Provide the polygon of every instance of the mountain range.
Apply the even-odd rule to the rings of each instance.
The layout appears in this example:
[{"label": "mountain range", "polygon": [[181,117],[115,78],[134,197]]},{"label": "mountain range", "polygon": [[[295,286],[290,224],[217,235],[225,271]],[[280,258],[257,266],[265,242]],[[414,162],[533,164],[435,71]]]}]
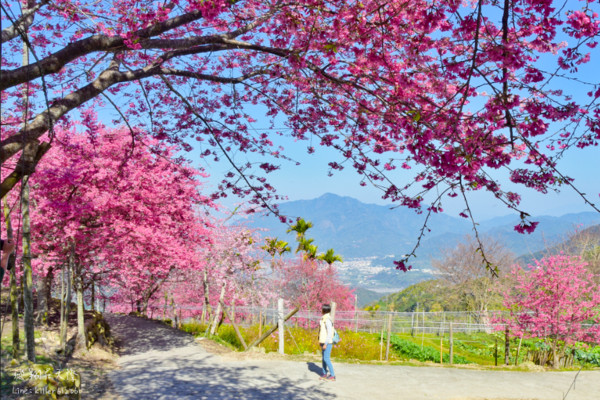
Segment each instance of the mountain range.
[{"label": "mountain range", "polygon": [[[344,197],[333,194],[325,194],[313,200],[303,200],[287,202],[280,205],[281,213],[292,218],[301,217],[313,223],[313,227],[308,231],[307,236],[313,238],[321,250],[332,248],[344,258],[380,257],[390,255],[397,257],[412,251],[426,216],[402,207],[391,209],[387,206],[363,203],[350,197]],[[584,227],[600,224],[600,214],[593,212],[573,213],[559,217],[543,216],[532,218],[540,223],[533,234],[520,234],[513,229],[519,222],[519,217],[515,215],[495,218],[479,222],[479,233],[499,239],[516,254],[534,253],[564,238],[567,233],[580,225]],[[430,231],[425,236],[417,255],[423,257],[434,255],[442,248],[451,246],[468,234],[472,233],[472,225],[465,219],[454,217],[443,213],[431,214],[428,224]],[[263,230],[263,236],[274,236],[294,243],[294,233],[286,233],[287,227],[272,216],[259,216],[250,223],[254,227]]]},{"label": "mountain range", "polygon": [[[416,253],[417,257],[412,263],[413,267],[420,272],[414,271],[404,274],[393,269],[391,262],[411,252],[416,243],[426,216],[404,207],[391,208],[387,206],[364,203],[350,197],[344,197],[333,194],[325,194],[316,199],[285,202],[279,205],[281,213],[289,217],[300,217],[313,223],[313,227],[307,232],[307,237],[313,238],[321,253],[332,247],[345,261],[339,269],[349,283],[366,287],[396,289],[431,277],[430,260],[439,257],[442,249],[452,247],[474,230],[468,220],[441,213],[432,214],[428,221],[428,228]],[[600,224],[600,213],[584,212],[557,217],[547,216],[531,217],[540,223],[535,232],[530,234],[520,234],[513,229],[520,221],[517,215],[499,217],[478,222],[479,236],[492,237],[503,244],[518,256],[533,254],[564,240],[577,227],[587,227]],[[295,243],[294,233],[285,233],[288,227],[273,216],[254,216],[249,225],[262,231],[263,237],[275,237],[288,241],[293,247]],[[363,277],[352,264],[365,266],[367,262],[372,268]]]}]

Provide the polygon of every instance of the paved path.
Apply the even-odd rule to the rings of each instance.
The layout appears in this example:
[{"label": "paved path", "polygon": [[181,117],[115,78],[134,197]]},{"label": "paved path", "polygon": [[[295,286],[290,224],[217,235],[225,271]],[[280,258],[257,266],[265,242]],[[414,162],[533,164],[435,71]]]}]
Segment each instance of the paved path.
[{"label": "paved path", "polygon": [[[160,399],[216,399],[281,400],[285,399],[412,400],[483,400],[512,399],[561,400],[575,378],[576,372],[535,372],[483,371],[453,368],[386,366],[333,363],[338,377],[337,382],[318,381],[319,366],[313,362],[305,362],[262,360],[232,361],[206,352],[191,336],[156,322],[128,316],[107,316],[114,335],[123,341],[123,352],[118,362],[120,368],[111,372],[109,376],[117,393],[125,400]],[[565,400],[600,400],[600,371],[582,371]]]}]

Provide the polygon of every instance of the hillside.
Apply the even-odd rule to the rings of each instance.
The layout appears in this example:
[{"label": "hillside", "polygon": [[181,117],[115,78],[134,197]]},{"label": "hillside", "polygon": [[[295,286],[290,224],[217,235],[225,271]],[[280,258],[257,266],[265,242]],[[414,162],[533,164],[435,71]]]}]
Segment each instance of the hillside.
[{"label": "hillside", "polygon": [[[405,312],[420,310],[427,311],[457,311],[468,310],[469,306],[465,300],[469,292],[477,289],[477,281],[470,281],[462,286],[450,284],[443,280],[430,279],[410,286],[403,290],[385,296],[370,304],[367,308],[372,308]],[[582,256],[588,264],[588,268],[598,276],[600,269],[600,225],[595,225],[570,234],[563,242],[531,255],[522,256],[516,261],[521,265],[532,265],[535,259],[539,259],[548,255],[562,253]],[[488,307],[490,309],[496,309],[502,306],[502,300],[498,295],[494,295]],[[494,285],[502,285],[501,281],[496,280]]]},{"label": "hillside", "polygon": [[589,257],[588,262],[596,263],[600,263],[600,225],[594,225],[584,229],[580,229],[575,232],[566,232],[564,241],[550,246],[546,249],[541,250],[531,254],[526,254],[520,257],[518,261],[522,264],[529,264],[547,254],[555,254],[562,251],[569,254],[584,255],[591,256],[591,253],[596,253],[595,257]]}]

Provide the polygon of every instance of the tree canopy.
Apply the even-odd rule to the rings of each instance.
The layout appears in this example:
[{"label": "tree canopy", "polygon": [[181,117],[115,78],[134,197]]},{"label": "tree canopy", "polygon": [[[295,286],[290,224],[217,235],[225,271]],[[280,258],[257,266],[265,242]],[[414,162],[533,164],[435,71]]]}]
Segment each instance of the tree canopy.
[{"label": "tree canopy", "polygon": [[[360,185],[375,184],[392,203],[437,213],[445,196],[464,196],[465,218],[470,216],[467,191],[488,190],[522,217],[515,229],[529,233],[537,225],[520,206],[520,194],[503,188],[500,176],[543,193],[574,182],[560,171],[559,161],[566,150],[597,145],[600,138],[600,88],[577,72],[596,56],[600,24],[597,1],[586,0],[576,2],[475,0],[468,2],[453,0],[303,0],[287,2],[276,0],[176,0],[160,2],[144,0],[25,0],[2,0],[2,134],[0,145],[2,172],[1,197],[32,170],[55,140],[55,130],[86,109],[113,109],[114,122],[151,133],[154,138],[194,150],[209,160],[227,159],[231,166],[214,197],[234,194],[249,197],[253,204],[270,207],[270,201],[281,199],[266,177],[294,155],[282,147],[282,137],[304,142],[310,154],[319,145],[337,150],[338,156],[329,162],[330,174],[347,167],[357,170]],[[395,182],[394,169],[414,170],[410,182]],[[424,205],[424,195],[434,187],[439,193],[433,201]],[[24,46],[33,58],[25,66],[20,59]]]}]

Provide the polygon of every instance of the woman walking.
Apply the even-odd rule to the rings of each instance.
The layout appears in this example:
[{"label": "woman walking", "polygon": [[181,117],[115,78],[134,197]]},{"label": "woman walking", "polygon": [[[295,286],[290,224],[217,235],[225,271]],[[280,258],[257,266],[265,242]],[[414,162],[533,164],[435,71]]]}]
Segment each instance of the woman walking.
[{"label": "woman walking", "polygon": [[331,353],[333,345],[333,341],[334,329],[330,314],[331,310],[331,306],[328,304],[323,304],[322,309],[322,317],[320,321],[319,338],[319,342],[322,353],[322,364],[323,372],[320,379],[330,381],[336,381],[335,375],[331,361]]}]

